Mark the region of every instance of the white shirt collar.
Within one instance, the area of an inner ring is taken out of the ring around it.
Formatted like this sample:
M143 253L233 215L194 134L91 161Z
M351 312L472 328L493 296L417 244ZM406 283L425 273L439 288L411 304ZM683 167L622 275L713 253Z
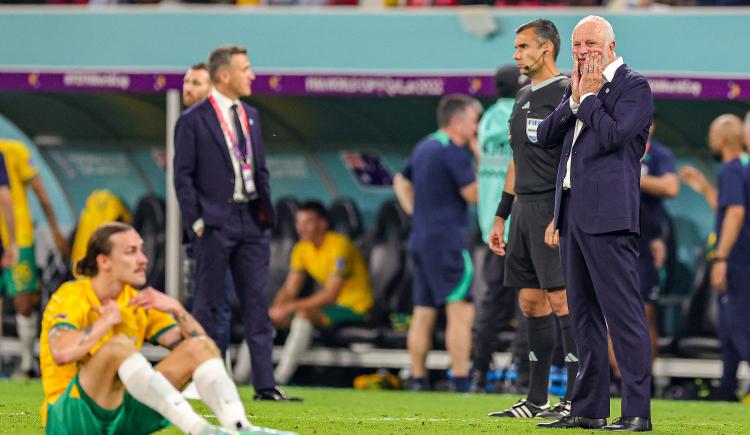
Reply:
M212 88L211 94L214 99L223 113L229 113L231 106L236 104L238 105L240 104L239 100L232 100L220 92L216 88Z
M618 68L624 64L624 59L620 56L608 65L603 71L603 75L608 82L612 82L615 74Z

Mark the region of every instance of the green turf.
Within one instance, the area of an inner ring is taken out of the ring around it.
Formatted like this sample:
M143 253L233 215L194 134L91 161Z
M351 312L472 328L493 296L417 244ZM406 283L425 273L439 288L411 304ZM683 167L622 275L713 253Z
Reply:
M252 389L243 386L241 393L254 424L295 431L301 434L414 434L419 433L452 434L498 433L509 434L539 432L534 426L539 420L514 420L485 417L488 412L504 408L512 404L518 396L456 394L452 393L423 393L376 391L359 391L344 389L286 388L287 392L305 397L304 403L252 402ZM750 405L719 403L659 400L653 402L654 432L665 434L750 434ZM0 434L23 434L42 433L38 411L42 394L40 382L0 381ZM595 431L547 430L542 433L582 433ZM612 416L619 416L619 401L612 400ZM204 406L194 403L201 414L210 414ZM172 428L160 433L165 434L180 433Z

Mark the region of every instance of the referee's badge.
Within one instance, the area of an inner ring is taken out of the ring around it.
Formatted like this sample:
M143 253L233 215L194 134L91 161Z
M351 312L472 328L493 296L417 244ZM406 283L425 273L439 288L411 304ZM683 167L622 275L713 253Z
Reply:
M537 142L537 129L539 125L543 119L527 117L526 130L527 136L530 142L535 143Z

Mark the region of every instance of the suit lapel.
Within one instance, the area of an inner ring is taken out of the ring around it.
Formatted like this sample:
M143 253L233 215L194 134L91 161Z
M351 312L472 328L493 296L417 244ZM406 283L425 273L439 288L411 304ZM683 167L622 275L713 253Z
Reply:
M207 126L209 131L214 139L214 143L219 149L220 154L224 157L225 162L229 165L230 169L232 166L226 141L220 125L211 105L209 104L204 106L206 114L203 119Z
M608 98L610 94L614 93L613 91L623 83L622 79L629 70L626 64L622 64L616 71L612 81L604 83L597 96L603 102Z

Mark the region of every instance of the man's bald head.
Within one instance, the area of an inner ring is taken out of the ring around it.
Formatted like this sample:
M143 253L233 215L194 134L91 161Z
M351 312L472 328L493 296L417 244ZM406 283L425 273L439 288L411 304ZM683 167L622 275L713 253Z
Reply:
M750 111L748 111L745 116L744 120L743 129L744 144L747 152L750 152Z
M711 151L716 155L721 155L725 149L732 151L741 150L743 141L742 120L737 116L733 114L723 114L714 119L710 125L708 138Z

